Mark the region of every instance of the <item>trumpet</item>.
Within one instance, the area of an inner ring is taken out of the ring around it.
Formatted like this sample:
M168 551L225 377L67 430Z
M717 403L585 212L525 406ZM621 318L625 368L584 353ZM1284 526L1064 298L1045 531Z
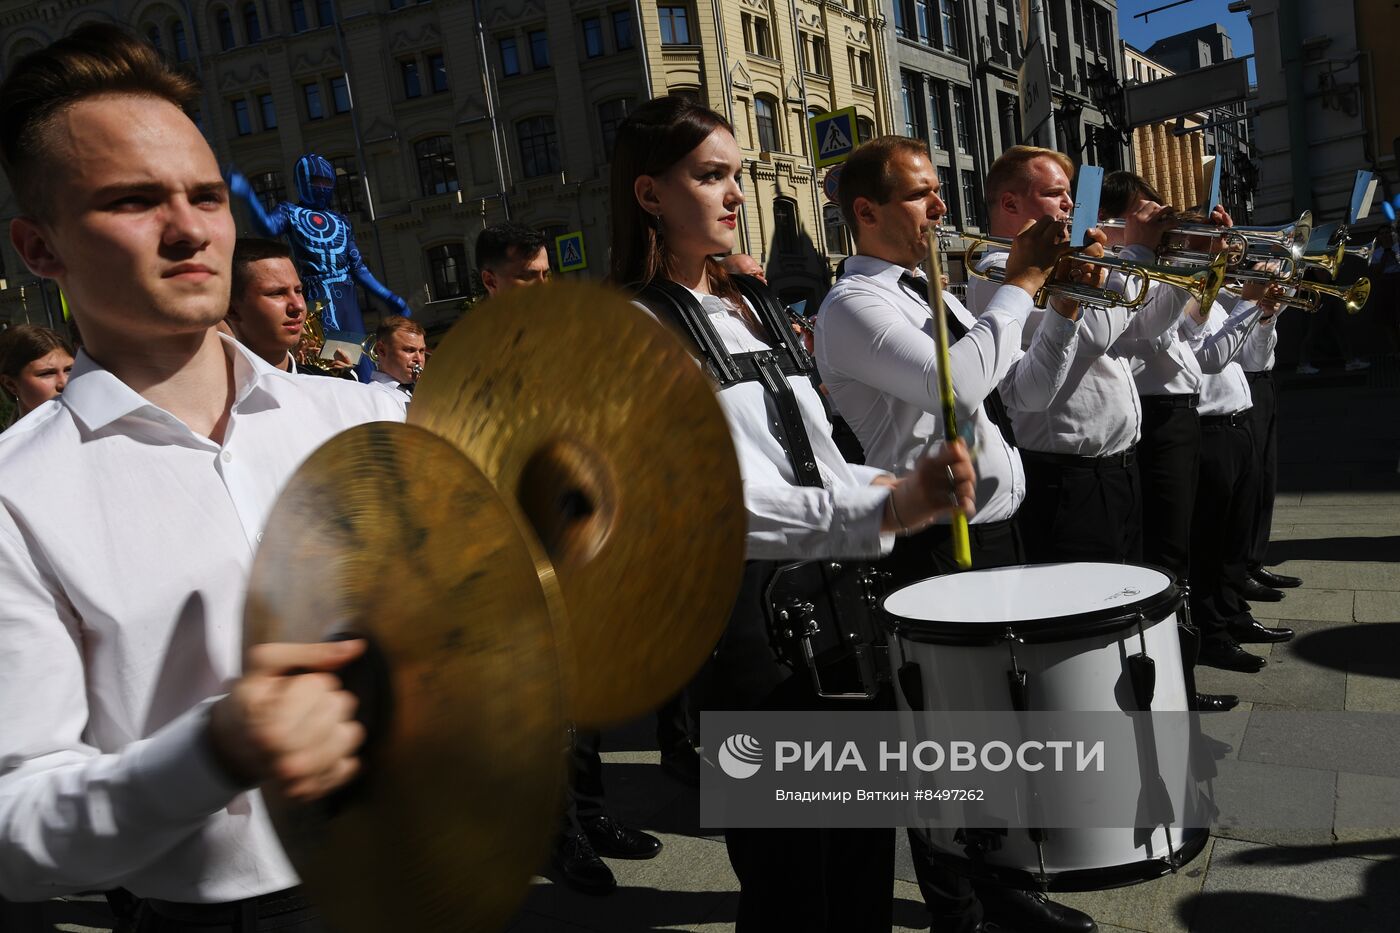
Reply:
M414 362L410 367L410 382L415 383L419 380L423 370L423 365Z
M1317 268L1326 272L1330 278L1335 278L1338 271L1347 254L1347 246L1345 238L1341 238L1334 243L1329 243L1324 249L1300 256L1298 262L1303 268L1300 272L1310 268Z
M1356 314L1364 307L1369 297L1371 286L1369 279L1362 277L1349 286L1306 282L1294 284L1294 294L1281 296L1270 300L1284 307L1293 307L1309 313L1320 311L1322 298L1328 296L1339 298L1348 314ZM1237 295L1241 294L1241 289L1232 284L1226 286L1225 290L1231 294Z
M1065 257L1120 273L1140 283L1135 292L1129 294L1104 287L1097 287L1057 281L1047 282L1037 293L1034 299L1036 308L1044 308L1051 295L1060 295L1090 306L1136 309L1147 300L1150 282L1154 281L1187 291L1204 308L1209 308L1224 282L1228 267L1228 256L1224 253L1216 254L1208 264L1189 271L1181 268L1162 265L1147 265L1112 257L1090 257L1078 251ZM980 237L973 242L964 255L964 263L970 275L997 283L1005 281L1004 270L998 266L980 272L975 257L977 253L995 247L1009 248L1012 240L1000 237Z
M1348 246L1345 251L1346 255L1358 258L1363 261L1369 262L1372 255L1378 248L1377 240L1374 237L1371 241L1362 246L1352 247Z
M1217 252L1224 251L1229 257L1228 264L1231 270L1249 261L1285 257L1295 262L1303 255L1313 229L1311 212L1305 210L1295 222L1272 227L1225 227L1200 223L1181 223L1165 232L1157 257L1166 265L1197 265L1210 263ZM1205 238L1222 241L1220 250L1192 246L1192 239ZM1107 229L1126 227L1126 219L1109 218L1101 221L1098 226Z

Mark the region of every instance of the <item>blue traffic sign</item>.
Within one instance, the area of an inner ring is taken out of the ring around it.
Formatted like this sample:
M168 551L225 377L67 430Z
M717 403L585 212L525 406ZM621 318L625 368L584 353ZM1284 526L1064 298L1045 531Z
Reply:
M858 145L858 136L856 124L856 108L848 108L809 117L808 121L815 166L819 168L843 162Z

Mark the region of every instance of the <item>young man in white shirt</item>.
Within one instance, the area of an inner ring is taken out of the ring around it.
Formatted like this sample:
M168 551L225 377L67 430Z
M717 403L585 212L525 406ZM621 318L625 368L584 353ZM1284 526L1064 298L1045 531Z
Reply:
M1134 455L1140 424L1138 397L1128 362L1109 353L1118 339L1153 338L1175 325L1185 298L1177 289L1156 289L1140 309L1085 307L1081 312L1075 356L1063 387L1043 410L1024 411L1009 403L1014 433L1026 471L1026 498L1018 515L1031 562L1080 561L1120 562L1141 559L1140 490ZM1013 146L993 163L985 183L992 235L1011 238L1028 223L1047 217L1065 220L1075 206L1069 191L1073 164L1061 153L1035 147ZM1151 204L1129 218L1124 258L1148 263L1172 219L1168 209ZM976 314L988 306L997 286L976 278L969 288L969 305ZM1022 342L1028 347L1046 314L1032 313L1023 332ZM983 271L1005 261L1005 252L992 252L982 264ZM1108 284L1121 287L1121 277L1113 275Z
M315 800L354 776L363 729L353 720L354 700L331 673L361 653L363 642L257 646L241 659L243 593L252 557L277 493L298 464L326 438L355 423L400 417L397 407L340 380L308 380L278 371L214 328L227 312L234 225L216 158L183 109L196 90L143 42L115 26L91 24L13 66L0 91L0 159L22 210L10 227L12 245L31 271L60 284L86 340L65 393L22 443L0 448L0 632L0 709L6 710L0 748L0 896L25 901L121 885L147 900L141 930L155 929L168 914L194 912L211 923L257 917L256 929L317 930L315 912L290 891L298 882L266 815L260 786L295 800Z
M405 408L412 397L413 389L426 363L427 355L424 328L415 321L400 315L392 315L384 320L377 331L375 344L376 368L371 377L369 386L387 394Z

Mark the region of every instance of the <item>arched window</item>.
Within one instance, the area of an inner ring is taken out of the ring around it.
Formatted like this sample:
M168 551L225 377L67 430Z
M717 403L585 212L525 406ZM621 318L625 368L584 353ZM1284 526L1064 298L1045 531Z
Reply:
M547 116L538 116L519 121L516 126L521 157L522 169L526 177L535 177L561 171L561 161L554 119Z
M455 157L449 136L441 135L423 139L415 144L415 153L420 181L421 191L424 197L451 193L457 191L459 186L455 162Z
M178 62L185 62L189 60L190 56L184 25L180 20L174 20L171 25L172 44L175 57Z
M217 32L221 51L227 51L233 49L236 45L236 39L230 11L224 7L220 7L215 14Z
M256 5L250 2L245 4L242 9L242 16L246 43L251 44L259 42L261 38L260 24Z
M288 7L291 29L295 33L307 31L310 27L305 0L289 0Z
M774 251L780 254L793 255L798 252L799 242L797 207L795 202L786 198L777 198L773 203L774 223Z
M327 158L334 168L336 176L335 193L335 202L336 210L343 214L353 214L361 211L364 192L357 163L354 156L332 156Z
M775 152L782 151L778 116L779 110L777 102L774 98L759 95L755 100L755 110L760 148L763 151Z
M146 36L150 45L158 53L163 55L164 51L160 29L157 26L153 25L146 29Z
M856 121L856 127L859 145L867 142L874 138L874 123L867 117L861 116L857 116Z
M464 245L458 241L429 248L426 252L430 271L432 300L440 300L467 295L468 272Z

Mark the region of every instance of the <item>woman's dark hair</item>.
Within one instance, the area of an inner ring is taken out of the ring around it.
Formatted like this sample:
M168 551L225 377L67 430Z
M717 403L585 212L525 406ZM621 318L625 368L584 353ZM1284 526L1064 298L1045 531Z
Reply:
M665 173L720 127L733 134L732 126L716 112L679 96L666 96L650 100L633 111L618 128L611 168L611 227L610 282L620 287L649 283L657 277L671 278L670 256L657 218L642 209L634 193L634 180L643 175L658 176ZM719 263L712 257L705 262L713 293L744 308L743 301Z
M73 346L65 337L50 329L42 326L29 324L18 324L0 332L0 375L17 378L23 369L32 362L45 356L55 350L62 349L71 357L75 355Z

